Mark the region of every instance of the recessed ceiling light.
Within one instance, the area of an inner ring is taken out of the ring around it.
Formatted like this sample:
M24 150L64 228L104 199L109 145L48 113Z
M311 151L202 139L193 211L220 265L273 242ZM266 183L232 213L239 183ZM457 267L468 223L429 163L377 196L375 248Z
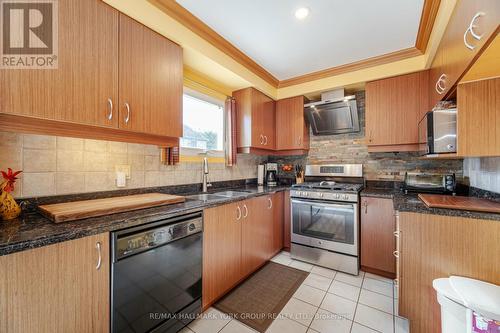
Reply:
M310 11L309 10L307 7L300 7L302 8L298 8L295 12L295 17L300 20L302 20L306 18L309 14Z

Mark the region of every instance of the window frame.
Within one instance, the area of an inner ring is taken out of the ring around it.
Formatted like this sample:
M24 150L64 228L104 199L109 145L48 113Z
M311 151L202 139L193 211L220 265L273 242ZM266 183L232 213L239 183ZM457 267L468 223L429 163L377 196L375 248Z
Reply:
M220 106L223 116L222 150L213 150L198 148L184 147L179 144L180 154L182 156L199 156L203 154L208 154L212 157L224 157L225 155L226 139L225 134L226 122L226 118L224 110L225 106L225 101L216 98L205 94L188 87L184 86L183 93L183 99L185 94L191 97L208 103ZM183 125L184 127L184 120Z

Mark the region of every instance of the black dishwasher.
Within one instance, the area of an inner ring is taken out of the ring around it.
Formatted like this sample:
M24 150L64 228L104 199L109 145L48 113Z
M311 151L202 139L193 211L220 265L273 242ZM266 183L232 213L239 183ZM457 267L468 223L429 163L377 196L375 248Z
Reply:
M111 330L115 333L138 332L177 332L194 319L201 311L202 279L202 239L203 221L201 212L197 212L153 222L148 224L118 231L112 233L112 261Z

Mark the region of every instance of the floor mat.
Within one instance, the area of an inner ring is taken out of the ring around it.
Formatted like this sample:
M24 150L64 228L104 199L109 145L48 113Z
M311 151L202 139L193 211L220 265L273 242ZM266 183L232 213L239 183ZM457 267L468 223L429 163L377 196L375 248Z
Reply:
M272 262L269 262L218 302L213 307L232 316L239 321L251 327L260 332L265 332L305 279L309 273L304 271Z

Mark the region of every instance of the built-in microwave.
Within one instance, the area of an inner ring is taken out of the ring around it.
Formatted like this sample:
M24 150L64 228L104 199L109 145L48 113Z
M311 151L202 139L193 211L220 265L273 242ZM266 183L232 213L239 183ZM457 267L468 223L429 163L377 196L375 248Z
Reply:
M420 149L421 155L445 153L452 153L456 152L457 134L457 108L452 109L428 111L419 124L419 140Z

